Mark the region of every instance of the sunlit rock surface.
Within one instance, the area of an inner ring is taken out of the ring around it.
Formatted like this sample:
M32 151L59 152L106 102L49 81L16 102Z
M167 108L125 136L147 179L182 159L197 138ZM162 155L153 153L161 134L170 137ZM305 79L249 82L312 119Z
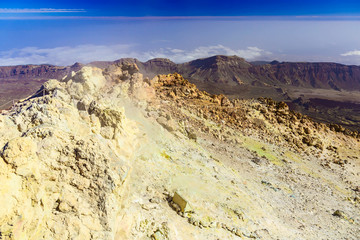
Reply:
M360 234L360 185L359 134L323 124L315 123L305 116L289 111L287 105L267 99L253 100L230 100L222 95L212 95L201 91L178 74L160 75L152 79L144 79L135 64L118 63L102 70L88 66L65 77L62 81L50 80L34 95L17 103L0 117L0 169L0 238L5 239L357 239Z

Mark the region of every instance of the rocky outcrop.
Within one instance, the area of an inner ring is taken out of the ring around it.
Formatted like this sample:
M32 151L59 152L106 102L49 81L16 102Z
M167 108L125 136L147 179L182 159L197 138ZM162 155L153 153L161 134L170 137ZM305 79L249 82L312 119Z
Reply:
M250 105L248 101L243 101L236 99L230 100L223 95L211 95L203 91L198 90L197 87L186 80L180 75L176 73L172 75L161 75L157 77L154 84L160 97L164 99L174 99L181 105L198 116L210 119L219 124L226 124L240 129L245 127L249 127L262 130L266 130L267 126L278 127L280 135L276 137L285 139L287 143L301 151L308 146L314 146L319 149L323 149L323 145L320 137L315 135L318 131L327 131L342 132L345 134L356 138L360 138L360 134L356 131L351 131L335 124L325 124L312 121L309 117L289 110L288 104L282 102L277 102L267 98L260 98L258 102L254 102ZM257 118L249 117L248 113L255 110L258 111ZM189 106L187 101L194 101L194 104ZM197 126L203 128L206 126ZM285 130L279 130L285 127Z
M31 238L44 239L113 239L116 231L117 214L120 206L119 202L120 190L130 169L129 165L132 151L136 144L132 137L132 133L125 118L123 108L116 106L103 106L99 101L99 90L105 87L105 78L100 69L84 67L79 72L71 74L61 82L52 80L44 84L43 91L47 94L40 96L34 96L14 106L8 114L1 117L2 148L1 153L1 177L2 181L1 196L2 206L0 226L1 236L7 239L27 239ZM79 102L85 106L78 110Z

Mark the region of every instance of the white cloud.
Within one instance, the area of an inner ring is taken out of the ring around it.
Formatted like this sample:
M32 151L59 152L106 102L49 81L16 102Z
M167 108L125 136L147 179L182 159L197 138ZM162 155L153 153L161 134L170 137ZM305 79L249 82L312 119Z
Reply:
M31 64L45 64L66 65L70 65L76 62L87 63L93 61L112 61L117 59L126 57L137 58L142 61L145 61L154 58L168 58L177 63L189 61L200 58L203 58L215 55L236 55L244 58L250 60L260 59L271 54L271 53L256 47L250 47L243 49L234 50L223 45L207 46L203 46L190 50L186 50L174 48L165 48L149 51L138 51L135 49L135 45L124 44L112 45L80 45L73 47L39 48L35 47L29 47L0 52L0 66Z
M82 12L86 12L85 9L63 9L45 8L32 9L30 8L0 8L0 13L63 13Z
M20 49L15 49L8 51L0 52L0 66L11 65L34 64L46 64L65 65L69 65L78 62L86 63L97 60L110 61L123 57L123 52L128 52L131 46L124 44L117 45L113 45L109 46L101 45L81 45L73 47L40 48L33 47L29 47Z
M341 54L341 56L360 56L360 50L355 50L353 51L349 51L345 53Z
M178 49L170 49L171 52L175 54L182 53L184 52L184 50Z
M156 51L151 51L138 55L138 58L142 60L147 60L153 58L168 58L175 62L184 62L189 61L200 58L203 58L215 55L236 55L244 58L250 60L258 59L264 56L272 54L271 53L262 49L255 47L250 47L243 49L234 50L230 48L226 47L222 45L217 45L213 46L203 46L190 50L183 50L167 48L165 49L163 48Z

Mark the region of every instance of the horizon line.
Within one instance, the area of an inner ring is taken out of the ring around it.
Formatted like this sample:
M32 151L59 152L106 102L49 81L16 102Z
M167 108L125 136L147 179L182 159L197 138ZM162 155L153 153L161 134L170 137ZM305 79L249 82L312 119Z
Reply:
M0 65L0 67L26 66L27 65L37 66L46 65L54 66L58 67L71 66L78 63L84 65L84 66L97 62L115 62L124 59L132 59L137 60L142 63L145 63L152 60L159 59L166 59L171 61L175 63L176 64L181 64L188 63L193 61L206 59L218 56L222 56L229 57L236 56L242 59L251 64L257 62L265 62L265 64L270 64L273 62L277 62L277 64L290 63L305 63L314 64L318 63L331 64L335 64L347 66L355 66L360 67L360 65L358 64L343 63L335 61L301 61L279 60L275 59L271 60L254 60L252 61L248 59L241 57L237 55L225 55L219 54L217 55L213 55L206 57L198 58L191 60L183 62L174 62L171 58L161 57L156 57L145 60L139 60L138 58L132 57L126 57L118 58L114 60L98 60L87 62L74 62L68 65L62 65L51 63L30 63L24 64L4 65Z
M262 20L285 21L360 21L360 15L293 15L255 15L253 16L0 16L0 20L72 20L76 19L83 20L133 20L139 21L154 20L216 20L241 21L255 21ZM43 9L45 10L37 13L60 13L83 12L87 12L83 9ZM29 12L21 12L24 13L31 13ZM1 8L0 11L1 14Z

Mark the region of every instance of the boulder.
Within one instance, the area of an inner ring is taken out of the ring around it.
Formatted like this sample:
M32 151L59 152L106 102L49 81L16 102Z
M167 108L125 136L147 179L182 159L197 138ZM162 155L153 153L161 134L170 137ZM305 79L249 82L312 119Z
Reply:
M188 203L179 193L175 192L173 197L172 200L172 201L180 207L180 211L183 213L184 213L190 210L190 207Z
M171 132L177 131L178 127L175 121L171 119L168 120L167 118L163 117L159 117L158 119L157 117L157 122L168 131Z

